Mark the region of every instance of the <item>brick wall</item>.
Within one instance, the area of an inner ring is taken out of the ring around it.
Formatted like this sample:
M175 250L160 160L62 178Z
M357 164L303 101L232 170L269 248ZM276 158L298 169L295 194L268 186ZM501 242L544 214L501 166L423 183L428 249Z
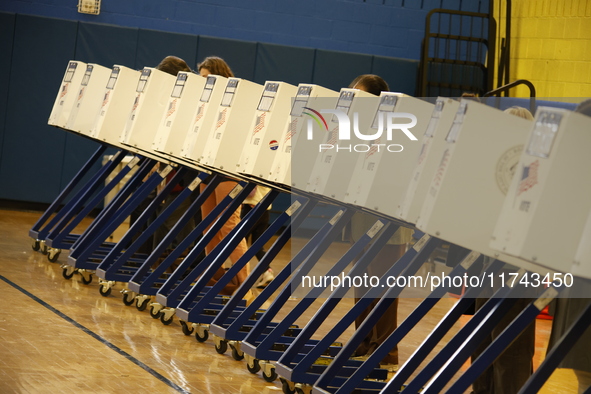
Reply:
M511 57L512 64L511 79L527 79L533 82L536 87L538 97L559 98L591 97L591 2L587 0L567 0L563 1L545 0L514 0L512 24L513 35ZM519 88L514 94L523 96L529 94L526 89Z

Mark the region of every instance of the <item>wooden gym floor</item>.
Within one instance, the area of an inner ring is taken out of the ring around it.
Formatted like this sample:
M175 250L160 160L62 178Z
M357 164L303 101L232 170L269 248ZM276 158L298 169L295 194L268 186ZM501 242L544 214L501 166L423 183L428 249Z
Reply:
M169 327L151 318L148 313L123 305L118 291L123 287L118 283L110 297L100 297L96 277L90 285L83 285L78 275L69 281L63 278L59 263L65 262L67 254L63 253L56 264L49 263L45 255L32 251L28 231L42 213L0 210L0 291L3 309L0 319L0 393L112 393L116 392L139 393L250 393L265 394L282 392L279 382L269 383L263 380L260 374L254 375L248 372L244 361L235 361L229 354L217 355L212 340L199 344L194 338L183 335L177 318ZM400 360L405 361L452 304L454 299L444 299L399 346ZM544 388L543 393L576 393L576 379L570 370L558 370ZM537 320L535 366L543 360L551 325L550 321ZM317 334L321 336L352 304L352 300L345 300ZM415 307L420 299L400 299L399 322ZM288 261L289 253L285 252L274 262L272 267L277 271ZM300 317L300 326L304 325L312 315L312 311ZM350 327L339 340L346 341L353 331Z

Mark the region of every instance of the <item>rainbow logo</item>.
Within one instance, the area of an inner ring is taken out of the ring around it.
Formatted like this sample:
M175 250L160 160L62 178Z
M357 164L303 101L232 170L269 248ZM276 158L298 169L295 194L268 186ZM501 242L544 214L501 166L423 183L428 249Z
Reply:
M302 107L306 110L308 110L312 112L312 113L307 112L303 112L303 114L307 115L314 119L321 129L324 126L325 131L328 131L328 125L324 117L317 111L311 108L307 107Z

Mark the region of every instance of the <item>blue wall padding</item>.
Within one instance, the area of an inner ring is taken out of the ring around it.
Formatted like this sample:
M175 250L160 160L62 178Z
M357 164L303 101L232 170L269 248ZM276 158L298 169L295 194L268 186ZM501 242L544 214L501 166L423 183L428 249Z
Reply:
M18 14L16 20L9 90L9 102L7 106L5 133L0 166L0 198L40 202L52 202L62 188L59 179L63 169L63 158L66 132L48 126L47 121L68 61L74 57L78 23L56 19L22 15Z
M226 39L204 36L199 36L197 55L197 62L201 62L205 57L212 56L217 56L223 58L229 65L236 77L254 81L257 49L257 43L237 40Z
M15 22L16 14L8 13L0 13L0 53L4 54L0 58L0 163L2 156L2 150L4 135L5 122L6 118L11 65Z
M415 95L419 61L375 56L373 62L371 73L381 76L388 84L391 91L403 93L410 95Z
M342 88L348 86L351 81L361 74L368 74L372 72L372 66L373 56L360 54L355 54L343 52L322 50L317 50L314 70L313 83L338 91Z
M135 68L135 62L138 39L138 29L134 28L125 28L116 26L104 25L92 23L80 22L79 27L76 49L76 59L88 63L96 63L110 68L113 64L120 64L131 68Z
M296 85L300 83L311 83L313 78L313 71L315 54L315 50L307 48L291 47L273 44L269 44L259 43L257 50L255 76L254 81L261 84L268 80L281 81Z
M179 57L185 60L191 69L195 70L197 59L197 48L198 36L192 35L173 33L151 30L140 29L137 42L137 53L135 61L135 68L138 69L148 66L157 66L162 59L167 56L172 55Z
M76 45L75 59L89 63L95 63L107 67L118 64L134 68L136 61L136 54L138 43L138 29L113 26L83 22L79 23ZM82 166L99 146L97 142L75 134L67 133L63 161L63 168L60 179L60 184L63 189ZM99 168L97 163L95 169Z

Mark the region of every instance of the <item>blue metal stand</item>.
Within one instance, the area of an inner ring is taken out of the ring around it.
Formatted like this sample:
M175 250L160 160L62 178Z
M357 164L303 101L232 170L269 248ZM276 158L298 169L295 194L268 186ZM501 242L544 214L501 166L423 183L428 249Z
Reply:
M206 269L196 282L191 287L178 306L176 313L179 318L187 322L209 324L214 320L210 313L205 317L202 313L204 309L214 297L221 293L224 288L246 265L259 249L249 248L245 254L235 262L231 268L220 278L216 282L207 293L201 294L209 282L223 265L232 252L244 238L279 194L278 190L271 190L249 213L207 256L201 263ZM278 223L276 230L281 226ZM271 236L267 233L268 240Z
M192 283L208 266L205 260L192 269L192 265L199 255L205 250L205 246L209 243L237 208L238 209L244 200L255 187L255 183L240 182L238 187L243 188L236 197L232 192L207 216L215 218L219 215L219 217L211 227L203 236L179 266L169 277L156 294L156 299L158 303L169 308L176 308L189 290L193 287ZM217 247L224 247L226 238L215 248L216 252L211 252L212 258L218 250L222 250ZM206 228L202 228L203 220L192 233L200 228L200 235ZM226 207L221 216L219 211L224 207ZM229 233L226 239L232 235Z
M94 221L92 226L88 229L73 247L68 260L68 265L79 269L94 270L106 255L110 249L100 249L101 245L109 236L131 213L166 177L167 169L162 172L155 172L144 182L142 182L147 172L156 164L150 161L146 161L124 188L103 211L101 215Z
M101 145L72 179L65 188L58 196L33 226L29 232L29 236L35 241L37 242L37 247L33 247L34 251L39 249L38 241L44 241L51 228L59 221L61 216L67 212L67 209L59 209L60 206L74 189L92 168L102 157L107 148L107 145ZM52 223L46 223L54 213L55 214L54 218L59 217ZM73 202L78 201L75 195L69 200ZM90 181L86 184L89 185Z
M397 277L402 274L407 275L413 275L429 257L440 241L425 235L423 240L419 242L395 263L383 276L378 287L371 288L343 317L316 346L316 347L295 364L294 360L299 346L309 339L345 295L349 288L342 286L333 292L313 318L306 326L290 347L280 359L276 366L276 370L279 375L291 381L310 385L314 384L319 377L319 373L314 374L308 372L309 367L313 365L320 356L323 350L339 337L372 302L375 298L380 298L386 287L386 281L388 277ZM376 240L349 273L349 277L362 276L370 262L375 258L392 234L385 232ZM403 289L395 288L392 293L395 297ZM375 324L380 316L374 315L374 322L370 321L368 324ZM355 363L356 368L361 364Z
M581 313L568 330L553 347L542 363L520 390L519 394L537 393L560 363L577 343L579 339L591 325L591 302ZM591 393L591 385L585 392L585 394ZM584 346L588 346L586 343Z
M395 330L370 356L354 373L350 374L348 379L342 378L348 374L339 374L346 361L354 352L379 319L387 310L399 293L396 288L389 289L386 294L374 308L370 314L320 377L314 387L313 393L348 393L357 389L383 387L385 386L386 382L373 382L369 384L364 381L374 368L378 368L380 362L425 316L451 288L447 286L440 286L433 291ZM449 276L451 278L460 277L466 273L468 268L476 261L476 255L469 263L459 265L453 269Z
M351 208L340 212L328 223L321 228L315 235L292 259L270 284L274 286L267 286L255 301L243 313L247 315L262 305L296 269L298 275L304 275L310 271L351 218L354 212ZM244 339L242 346L243 351L256 359L271 360L278 359L279 355L273 349L259 349L260 337L268 328L273 326L272 320L284 306L292 293L292 280L284 286L271 305ZM241 328L242 324L235 322L228 326L228 331L234 334Z
M402 367L398 371L394 377L387 384L383 391L390 393L397 393L403 386L406 381L417 369L435 347L469 307L474 303L474 299L481 293L481 289L473 287L468 289L462 297L458 301L448 312L435 328ZM495 274L505 265L502 261L494 260L486 269L486 271ZM437 364L446 362L448 355L440 353L434 358L439 358ZM472 321L476 315L466 324L473 329L477 326L476 320ZM491 303L482 307L480 311L489 310Z
M135 256L136 252L146 241L186 199L190 197L194 189L190 186L183 188L176 197L146 229L142 231L143 226L162 203L163 199L177 186L186 173L186 168L178 170L173 178L166 185L159 195L154 199L122 238L118 244L110 251L97 268L96 273L99 278L110 281L128 282L148 256L138 261L133 261ZM194 211L182 216L178 222L171 230L166 238L172 241L195 213ZM201 172L194 182L194 184L203 180L209 175ZM161 247L163 252L170 243L166 243ZM137 240L131 241L137 234ZM127 264L132 261L133 265Z
M549 297L548 294L555 292L555 295L559 295L555 288L545 291L542 296L525 308L487 348L471 365L455 383L451 387L448 391L448 393L462 392L462 390L467 390L470 386L501 354L527 327L533 321L534 321L544 307L550 302L553 297ZM434 384L438 383L435 380ZM445 370L441 372L445 373Z
M242 286L236 291L226 305L217 315L210 327L210 331L215 335L225 340L231 340L238 341L244 339L247 331L243 331L247 325L251 327L257 321L250 318L256 313L256 309L247 308L248 312L243 312L233 320L229 320L230 314L235 310L239 303L246 294L247 290L253 286L258 277L264 273L268 268L271 262L278 254L291 237L292 233L297 229L312 210L316 206L317 200L308 199L295 213L295 216L287 210L277 220L282 221L291 219L291 221L282 232L255 268ZM277 288L281 282L276 278L266 287ZM260 298L259 302L253 301L258 305L257 310L267 298L261 295L256 299ZM256 241L251 247L255 252L260 249Z

